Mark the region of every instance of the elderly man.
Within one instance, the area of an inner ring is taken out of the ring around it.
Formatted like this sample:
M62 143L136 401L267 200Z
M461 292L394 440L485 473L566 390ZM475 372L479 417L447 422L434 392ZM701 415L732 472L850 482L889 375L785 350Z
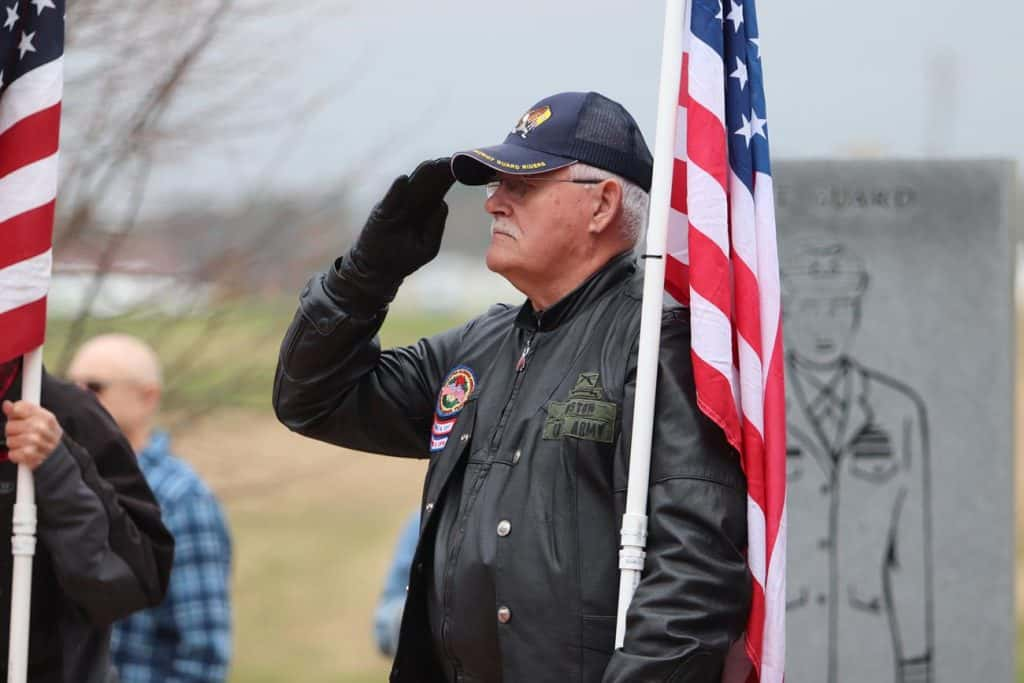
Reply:
M114 334L95 337L78 349L67 375L76 382L92 391L118 423L138 456L138 462L163 511L164 521L178 543L166 599L160 606L135 614L115 626L112 655L122 683L147 683L167 680L184 683L221 683L226 679L231 650L229 586L231 555L231 542L226 522L215 496L189 465L172 454L168 434L154 430L154 419L160 404L162 380L159 361L153 350L139 339L125 335Z
M0 363L0 396L3 400L0 418L0 613L0 674L6 680L12 562L10 529L16 492L17 464L33 469L38 520L36 553L33 562L28 668L27 679L33 683L106 683L110 673L110 635L112 622L136 610L160 603L167 587L175 541L161 522L159 509L129 447L113 421L90 394L43 372L40 406L21 400L21 359Z
M372 213L352 250L307 285L281 351L274 391L276 414L292 430L338 445L392 455L428 459L420 529L392 682L716 681L728 651L742 632L750 599L746 560L746 489L738 460L719 431L696 407L686 311L665 310L650 487L650 522L646 570L630 609L625 646L613 652L618 582L618 532L624 505L635 387L641 280L632 251L644 225L653 161L636 123L622 106L596 93L561 93L539 102L520 118L502 144L422 164L408 177L400 176ZM442 198L456 178L469 185L486 185L492 237L485 262L528 297L520 308L497 306L459 328L407 347L382 351L375 335L403 278L432 259L439 248L447 210Z

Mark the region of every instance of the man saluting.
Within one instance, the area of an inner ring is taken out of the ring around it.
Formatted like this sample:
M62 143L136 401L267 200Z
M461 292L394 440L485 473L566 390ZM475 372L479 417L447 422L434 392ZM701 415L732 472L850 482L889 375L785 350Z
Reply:
M296 432L350 448L430 460L424 488L421 526L392 682L718 681L728 649L744 630L752 585L746 567L746 490L738 459L719 430L696 407L686 310L664 311L649 498L650 522L646 570L630 609L625 647L613 652L618 585L618 530L624 506L635 385L642 277L632 253L645 224L653 161L637 124L622 106L596 93L563 93L544 99L526 112L502 144L423 163L409 176L399 177L372 213L352 250L307 284L281 350L273 399L279 419ZM454 180L487 187L485 208L493 220L486 264L528 297L520 308L497 306L460 327L404 348L381 351L376 334L401 281L437 254L448 209L442 199Z

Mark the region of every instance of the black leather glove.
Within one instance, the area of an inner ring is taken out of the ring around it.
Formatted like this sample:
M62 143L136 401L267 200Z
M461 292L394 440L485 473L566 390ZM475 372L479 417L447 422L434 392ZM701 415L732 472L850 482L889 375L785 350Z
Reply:
M336 265L336 276L343 293L331 287L350 300L353 286L361 297L368 297L378 307L391 301L403 279L433 259L439 250L448 210L443 198L455 180L450 168L450 158L441 158L420 163L410 175L397 177L382 200L374 207L355 244Z

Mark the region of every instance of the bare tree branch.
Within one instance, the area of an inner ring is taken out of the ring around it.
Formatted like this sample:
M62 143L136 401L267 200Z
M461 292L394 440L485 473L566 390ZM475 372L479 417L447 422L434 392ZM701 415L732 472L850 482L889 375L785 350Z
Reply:
M220 0L216 9L207 19L202 32L182 54L144 100L129 122L124 140L105 154L98 155L93 161L94 167L82 169L83 176L86 180L96 173L99 167L105 165L105 170L99 181L91 185L87 182L82 182L79 187L79 195L72 201L72 207L77 208L83 200L96 204L96 197L104 197L123 169L122 162L141 149L147 127L153 125L166 109L187 72L211 44L227 11L233 4L235 0ZM78 236L85 226L81 219L87 214L73 209L72 216L81 220L68 222L55 244L58 248L63 243ZM87 193L88 199L81 197L82 193Z

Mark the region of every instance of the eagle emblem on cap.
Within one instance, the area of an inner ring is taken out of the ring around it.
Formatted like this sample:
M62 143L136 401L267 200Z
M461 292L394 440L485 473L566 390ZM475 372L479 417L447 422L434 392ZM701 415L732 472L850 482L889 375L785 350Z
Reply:
M552 114L550 106L544 106L535 108L525 113L520 119L512 131L512 133L518 134L525 139L529 133L549 119Z

